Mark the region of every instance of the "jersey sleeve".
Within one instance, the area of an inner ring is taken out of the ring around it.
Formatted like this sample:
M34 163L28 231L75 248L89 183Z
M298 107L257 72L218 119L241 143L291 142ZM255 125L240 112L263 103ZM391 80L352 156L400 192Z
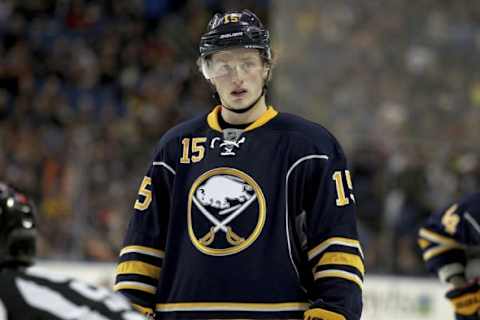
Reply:
M138 194L133 206L133 211L128 226L123 246L120 252L116 269L114 290L122 293L130 300L136 309L144 313L153 313L154 300L165 254L165 243L172 186L175 173L174 169L169 165L160 151L151 164L139 187Z
M357 233L355 201L351 176L347 166L346 159L339 145L335 144L332 152L315 156L305 160L305 175L303 208L306 213L306 229L308 266L313 276L313 283L310 294L313 303L310 308L305 314L305 319L350 320L356 320L360 319L362 308L362 296L363 280L365 271L363 254Z
M446 209L444 209L431 215L420 230L418 236L418 244L421 250L427 269L431 272L437 274L442 281L447 282L454 276L464 276L465 267L467 259L465 248L469 241L469 234L470 224L467 220L470 215L466 215L465 204L459 203L454 203Z

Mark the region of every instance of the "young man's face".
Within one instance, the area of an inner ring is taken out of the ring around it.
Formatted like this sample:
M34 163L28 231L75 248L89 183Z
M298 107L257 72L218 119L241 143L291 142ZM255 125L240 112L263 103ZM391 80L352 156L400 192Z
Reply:
M209 63L213 76L211 80L215 87L223 103L234 109L242 109L253 103L261 94L264 83L268 74L268 66L265 65L258 50L252 49L237 48L223 51L213 54Z

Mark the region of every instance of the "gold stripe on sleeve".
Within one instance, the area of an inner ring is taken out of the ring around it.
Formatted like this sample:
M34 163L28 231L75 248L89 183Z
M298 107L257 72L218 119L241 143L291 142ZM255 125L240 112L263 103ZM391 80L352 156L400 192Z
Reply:
M159 279L160 275L161 268L152 265L144 262L136 261L127 261L119 264L116 269L116 275L123 274L136 274L150 277L155 279Z
M363 276L365 272L364 264L361 258L357 255L349 253L341 252L326 252L322 257L317 265L317 266L333 264L350 266L356 268Z
M161 258L165 257L164 256L164 252L160 250L144 246L132 245L133 246L128 246L123 248L120 252L119 256L121 256L128 253L139 253L156 257Z
M419 238L417 242L418 242L419 247L423 250L429 246L430 244L431 246L431 242L429 242L429 241L425 239Z
M363 283L362 279L358 276L352 273L342 270L337 270L331 269L329 270L325 270L317 272L314 275L314 279L317 280L323 278L333 278L335 277L345 279L353 282L356 284L363 290Z
M330 311L323 309L318 308L314 308L314 309L307 310L304 314L304 316L305 320L323 319L326 320L346 320L346 318L342 315L335 312Z
M431 259L448 251L458 249L463 250L463 247L455 246L440 245L440 246L435 247L425 251L423 254L423 257L424 261L430 260Z
M421 237L432 242L445 245L456 246L462 247L462 245L458 242L453 239L439 234L429 230L425 228L421 228L419 232L420 237Z
M153 313L153 309L151 308L144 307L137 304L131 304L134 309L141 313L146 315L151 314Z
M142 291L147 293L154 294L156 293L156 289L154 286L148 285L140 282L126 281L125 281L117 283L114 287L114 291L124 290L125 289Z
M341 237L333 237L328 239L327 239L312 249L308 252L308 257L310 260L320 254L328 248L329 246L334 245L341 245L350 247L357 248L359 252L362 256L363 258L362 248L361 250L360 242L357 240Z

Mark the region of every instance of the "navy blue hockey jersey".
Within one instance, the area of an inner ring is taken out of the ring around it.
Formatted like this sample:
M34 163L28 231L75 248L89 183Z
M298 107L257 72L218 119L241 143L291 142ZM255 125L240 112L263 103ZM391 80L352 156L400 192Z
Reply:
M221 107L216 107L212 112L175 127L162 137L152 162L141 184L117 267L115 289L125 294L139 310L156 313L157 319L302 319L309 319L355 320L360 318L362 306L362 291L364 272L363 254L357 235L352 181L343 151L332 135L321 126L293 115L277 112L271 107L258 119L244 130L220 128L218 118Z
M465 266L468 260L468 254L474 252L469 248L474 248L480 246L480 193L474 193L463 198L459 201L437 212L431 216L420 230L418 243L423 252L423 258L426 263L427 268L432 272L436 273L442 281L447 281L452 277L458 275L464 276Z

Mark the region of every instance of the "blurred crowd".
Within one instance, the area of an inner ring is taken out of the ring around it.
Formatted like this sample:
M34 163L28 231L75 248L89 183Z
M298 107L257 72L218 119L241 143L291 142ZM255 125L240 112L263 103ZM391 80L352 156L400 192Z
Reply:
M366 248L367 270L374 272L392 272L411 275L425 273L416 244L415 234L419 225L431 213L463 194L478 189L480 180L480 154L476 142L480 134L480 4L467 0L448 1L422 0L414 2L398 0L326 1L244 1L186 0L181 1L139 0L36 0L24 1L4 0L0 4L0 176L35 198L40 214L40 255L49 258L113 261L118 252L139 184L148 166L155 144L165 131L179 121L210 109L213 103L210 89L196 69L198 41L212 13L226 9L246 7L257 13L272 29L277 62L270 98L280 110L304 113L330 129L345 147L352 168L359 215L360 234Z
M45 0L20 1L9 0L0 2L0 176L36 199L40 215L40 255L45 257L102 260L114 260L118 252L139 184L148 167L156 143L164 131L183 119L208 110L212 107L211 91L196 69L195 61L198 55L198 42L212 13L224 10L223 5L234 5L232 1L196 1L122 0L100 1L77 0L67 1ZM262 3L252 4L261 12L267 9Z

